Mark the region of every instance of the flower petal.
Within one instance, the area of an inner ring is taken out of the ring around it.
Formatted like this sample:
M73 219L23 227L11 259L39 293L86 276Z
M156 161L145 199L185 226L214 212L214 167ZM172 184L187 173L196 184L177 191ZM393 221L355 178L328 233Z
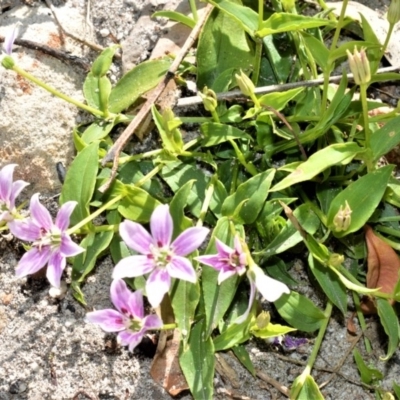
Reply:
M212 255L204 255L193 258L203 264L207 265L219 271L223 268L224 268L229 264L225 261L221 261L221 258L219 254L216 254Z
M130 256L123 259L118 262L113 271L112 278L114 279L118 279L142 276L151 272L155 268L154 261L150 259L146 256L134 255L135 256Z
M154 243L159 247L169 246L171 242L173 230L173 223L171 215L169 211L169 205L160 205L153 211L150 222L150 227L152 235L154 239Z
M15 200L17 197L25 187L29 185L29 183L22 180L16 180L12 185L12 190L10 196L10 208L14 208L15 204Z
M145 332L146 331L142 330L134 333L130 331L123 331L118 334L118 337L120 342L122 346L129 346L129 351L132 352L137 345L142 341Z
M50 246L43 246L40 251L37 247L34 247L22 256L21 260L19 262L15 272L18 278L33 274L43 268L46 264L50 256L51 252Z
M117 332L125 329L124 320L122 315L118 311L111 309L106 309L104 310L100 310L87 313L85 319L86 321L94 324L98 324L104 331L109 332Z
M48 231L50 231L53 225L52 219L50 214L48 210L40 203L39 198L39 193L35 193L32 197L30 201L30 210L32 219L36 222L37 222L40 227L44 228Z
M129 302L130 297L132 293L129 289L126 283L121 279L113 279L110 289L110 296L113 303L116 308L125 316L130 317Z
M16 23L12 28L13 29L8 30L5 37L3 46L4 50L7 55L11 55L14 42L18 34L19 28L20 23Z
M7 203L9 202L12 189L13 174L14 170L17 165L18 164L11 164L4 166L0 171L0 199Z
M236 324L240 324L244 322L247 319L251 309L252 308L256 292L256 287L255 282L253 279L252 274L249 270L247 274L249 280L250 286L250 293L248 307L244 313L233 322Z
M231 248L227 245L217 238L216 237L215 242L216 248L221 259L222 258L228 258L234 253L234 249Z
M197 279L196 273L191 262L186 258L178 256L174 256L171 261L167 265L167 269L168 273L171 277L191 282L191 283L195 283Z
M143 329L148 330L152 330L159 329L163 326L163 322L159 316L155 314L153 314L145 317L142 322L143 326Z
M237 271L234 269L221 269L221 270L218 276L218 284L220 284L227 279L237 274Z
M141 289L136 291L132 293L131 291L131 293L128 302L129 308L131 315L137 319L143 319L144 315L143 297Z
M180 256L185 256L191 253L199 247L204 241L209 232L209 228L199 227L193 227L187 229L178 236L174 241L171 246L174 253Z
M60 287L61 277L66 265L66 259L61 254L59 250L55 250L50 256L48 263L47 271L46 276L48 280L52 286L58 288Z
M152 272L147 281L146 286L146 293L149 301L153 308L158 307L160 304L164 296L169 290L171 283L170 274L165 270L156 269Z
M257 289L266 300L270 302L273 302L279 299L283 293L289 294L290 292L289 288L283 283L279 281L269 277L258 267L253 267L253 271L255 272L255 282Z
M126 220L120 224L119 232L121 237L127 245L127 246L136 251L142 254L146 254L150 253L150 247L153 243L153 239L149 233L138 223Z
M33 242L40 239L41 234L40 227L36 224L35 224L31 218L27 218L23 220L14 220L9 222L8 225L11 233L17 238L25 241L29 241Z
M81 253L85 251L85 249L81 247L77 244L73 242L69 235L65 233L63 233L61 237L61 242L59 250L64 257L71 257Z
M74 209L78 203L75 201L69 201L64 204L63 204L59 210L55 221L55 225L62 231L64 231L69 227L70 221L70 217Z

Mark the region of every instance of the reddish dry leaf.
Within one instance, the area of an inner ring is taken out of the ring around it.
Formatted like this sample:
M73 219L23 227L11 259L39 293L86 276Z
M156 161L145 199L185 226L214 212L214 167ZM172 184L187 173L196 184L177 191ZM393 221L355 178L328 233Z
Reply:
M167 332L162 331L160 335L160 340L156 355L153 360L150 373L154 381L161 385L171 396L175 396L185 390L189 389L188 385L180 367L179 362L180 333L178 329L175 329L173 336L171 340L167 340Z
M367 274L367 288L380 288L381 292L389 294L393 293L396 284L398 280L400 267L400 260L393 248L375 235L371 227L365 225L365 236L368 252L367 265L368 269ZM369 297L364 297L361 306L362 311L366 314L376 314L376 308L373 300Z

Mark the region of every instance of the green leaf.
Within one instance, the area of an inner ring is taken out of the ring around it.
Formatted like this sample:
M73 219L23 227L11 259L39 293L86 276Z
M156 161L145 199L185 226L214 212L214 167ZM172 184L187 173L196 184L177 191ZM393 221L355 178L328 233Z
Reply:
M164 59L145 61L135 67L121 78L111 92L109 100L109 110L114 113L118 113L126 109L142 96L145 93L157 85L165 75L171 65L172 60Z
M86 129L82 135L82 140L84 140L86 144L90 144L93 142L98 141L108 136L114 126L114 122L95 121L88 127Z
M349 185L335 197L331 204L327 217L327 225L332 231L336 237L343 237L362 228L376 209L383 196L393 169L393 165L388 165L367 174ZM346 230L338 231L334 223L334 219L342 206L343 209L346 205L346 201L351 211L351 219L350 224Z
M117 49L121 47L120 45L114 45L112 46L107 48L103 50L93 63L91 68L91 72L93 76L99 78L104 76L108 71L112 63L112 60Z
M190 332L191 325L194 319L194 314L200 298L200 288L198 283L194 284L180 279L176 279L170 294L172 306L174 313L176 322L181 332L184 347L189 339L188 333Z
M95 142L83 149L77 156L69 167L62 190L60 198L60 203L61 205L69 201L77 201L77 204L70 218L71 225L74 225L90 215L89 204L92 198L94 192L98 167L98 142Z
M215 9L211 14L206 23L199 38L197 50L197 86L201 91L204 86L214 89L213 85L218 77L225 71L233 68L240 69L245 69L252 65L254 57L253 50L250 46L245 33L241 27L241 23L233 18L225 12ZM228 8L233 7L239 7L241 10L247 8L250 12L256 14L251 9L241 6L230 1L222 1ZM245 14L241 14L241 18L246 18Z
M235 355L244 367L255 377L256 373L255 368L245 347L241 345L237 345L232 347L232 349Z
M236 210L239 205L243 204L239 214L238 222L249 224L255 222L262 209L268 195L268 191L275 174L275 169L269 169L249 179L245 182L239 185L235 193L226 198L222 206L222 215L233 217Z
M305 89L303 88L295 88L282 93L269 93L264 95L259 98L260 104L268 106L277 111L279 111L286 107L287 103L292 100L300 93Z
M213 343L210 338L205 339L203 335L204 326L202 321L199 321L192 329L188 345L182 352L180 356L180 365L190 389L192 395L196 400L213 399L213 384L215 364L215 360Z
M312 179L321 172L334 165L339 164L346 164L350 162L352 158L362 150L355 142L350 142L346 143L339 143L328 146L310 156L308 160L302 163L291 173L270 189L271 192L276 191L280 191L297 183L306 181Z
M315 37L305 32L301 32L301 34L305 43L316 62L321 68L323 71L327 70L328 66L329 51L323 42Z
M213 268L205 265L202 270L202 292L205 311L206 316L205 321L205 333L206 337L210 336L212 332L224 315L229 307L235 294L238 284L238 280L237 276L232 277L224 281L218 286L218 274L220 273ZM215 242L215 238L217 238L229 246L233 246L234 238L231 227L232 222L226 217L222 217L218 221L214 229L209 243L204 254L213 254L217 253ZM242 226L235 226L234 230L244 237L244 231Z
M322 289L331 302L345 315L347 311L347 298L346 289L342 282L338 278L338 277L330 268L325 266L317 260L310 254L308 258L309 267L320 285Z
M399 398L400 400L400 386L394 382L393 383L393 389L398 400Z
M295 331L296 329L294 328L277 324L268 323L268 324L265 328L259 329L258 329L253 326L250 332L256 337L266 339L275 337L287 334L287 333Z
M118 210L121 215L126 218L133 221L146 223L149 222L151 215L156 207L161 204L159 201L152 197L149 193L142 189L133 185L124 185L119 181L114 182L114 189L116 194L123 194L124 196L118 206Z
M252 140L251 136L247 134L243 131L230 125L223 124L211 122L206 122L201 125L200 129L205 137L201 143L202 146L207 147L214 146L225 142L229 140L241 139Z
M387 335L389 340L387 352L386 356L384 358L380 358L385 361L391 358L397 349L399 342L400 330L398 318L393 308L386 299L378 298L376 299L377 305L377 309L380 321Z
M98 257L101 253L107 249L113 237L114 233L113 231L106 231L97 233L91 232L84 238L80 244L80 246L86 249L87 252L81 253L74 257L72 271L72 281L82 282L86 276L92 271L95 265L96 261Z
M290 399L295 400L325 400L312 376L308 375L305 377L301 375L297 378L296 378L292 385ZM294 391L296 392L296 395L293 395Z
M220 335L215 338L213 342L214 342L215 352L229 349L248 340L251 336L249 331L250 329L250 319L252 316L250 313L249 316L245 321L240 324L233 323Z
M263 37L269 35L285 32L292 31L298 31L302 29L306 29L315 28L328 25L328 26L332 26L333 24L331 21L318 18L304 16L295 14L279 12L274 12L271 17L264 21L256 32L256 36Z
M168 19L179 22L187 26L192 29L195 27L196 23L194 19L187 16L181 13L175 11L171 11L165 10L167 11L159 11L155 12L152 16L153 18L158 17L168 18Z
M325 314L307 298L297 292L291 291L290 294L283 294L274 304L282 318L292 326L301 331L308 332L312 332L320 328L321 324L326 318Z
M94 108L96 109L100 109L99 88L99 79L91 72L89 72L86 77L84 82L83 89L84 96L89 106Z
M373 133L371 137L371 143L370 143L373 154L373 162L378 162L379 158L386 154L400 143L400 116L390 119L384 126Z
M353 355L357 365L358 370L361 376L361 381L366 384L369 384L375 381L377 381L383 379L383 374L378 370L374 368L370 368L364 361L358 349L356 347L353 351Z

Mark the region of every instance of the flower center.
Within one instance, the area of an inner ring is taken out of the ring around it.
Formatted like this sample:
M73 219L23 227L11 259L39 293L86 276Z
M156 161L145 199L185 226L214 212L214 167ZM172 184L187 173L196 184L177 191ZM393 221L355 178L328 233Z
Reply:
M43 246L51 246L54 248L59 247L61 243L61 234L62 232L55 226L49 231L42 227L40 229L40 238L32 244L35 246L38 246L40 250Z
M171 261L172 257L172 251L167 247L161 247L159 244L158 246L154 245L150 245L150 251L151 253L147 256L152 259L153 259L155 264L157 268L165 268L167 264Z

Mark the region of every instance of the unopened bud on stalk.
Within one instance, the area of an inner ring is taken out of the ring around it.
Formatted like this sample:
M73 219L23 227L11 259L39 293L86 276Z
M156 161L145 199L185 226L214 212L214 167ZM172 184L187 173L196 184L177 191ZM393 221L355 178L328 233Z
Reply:
M345 206L341 205L339 210L333 220L333 223L337 232L344 231L346 231L349 227L351 223L351 215L352 211L346 199L345 204Z
M400 0L391 0L391 1L387 14L387 19L389 23L389 24L393 25L400 21Z
M7 56L4 57L1 62L2 66L7 69L12 69L14 67L15 63L15 62L12 57L7 55Z
M352 55L349 50L346 50L350 67L350 69L353 74L355 83L359 85L368 83L371 79L370 67L368 59L364 47L359 52L356 46Z
M203 91L198 93L198 94L201 98L203 102L204 106L205 109L210 112L214 112L216 110L217 106L217 100L216 93L212 90L206 87L204 87Z
M255 88L254 84L248 76L241 70L240 71L240 75L235 73L235 77L238 85L242 93L247 96L252 97L254 94Z

